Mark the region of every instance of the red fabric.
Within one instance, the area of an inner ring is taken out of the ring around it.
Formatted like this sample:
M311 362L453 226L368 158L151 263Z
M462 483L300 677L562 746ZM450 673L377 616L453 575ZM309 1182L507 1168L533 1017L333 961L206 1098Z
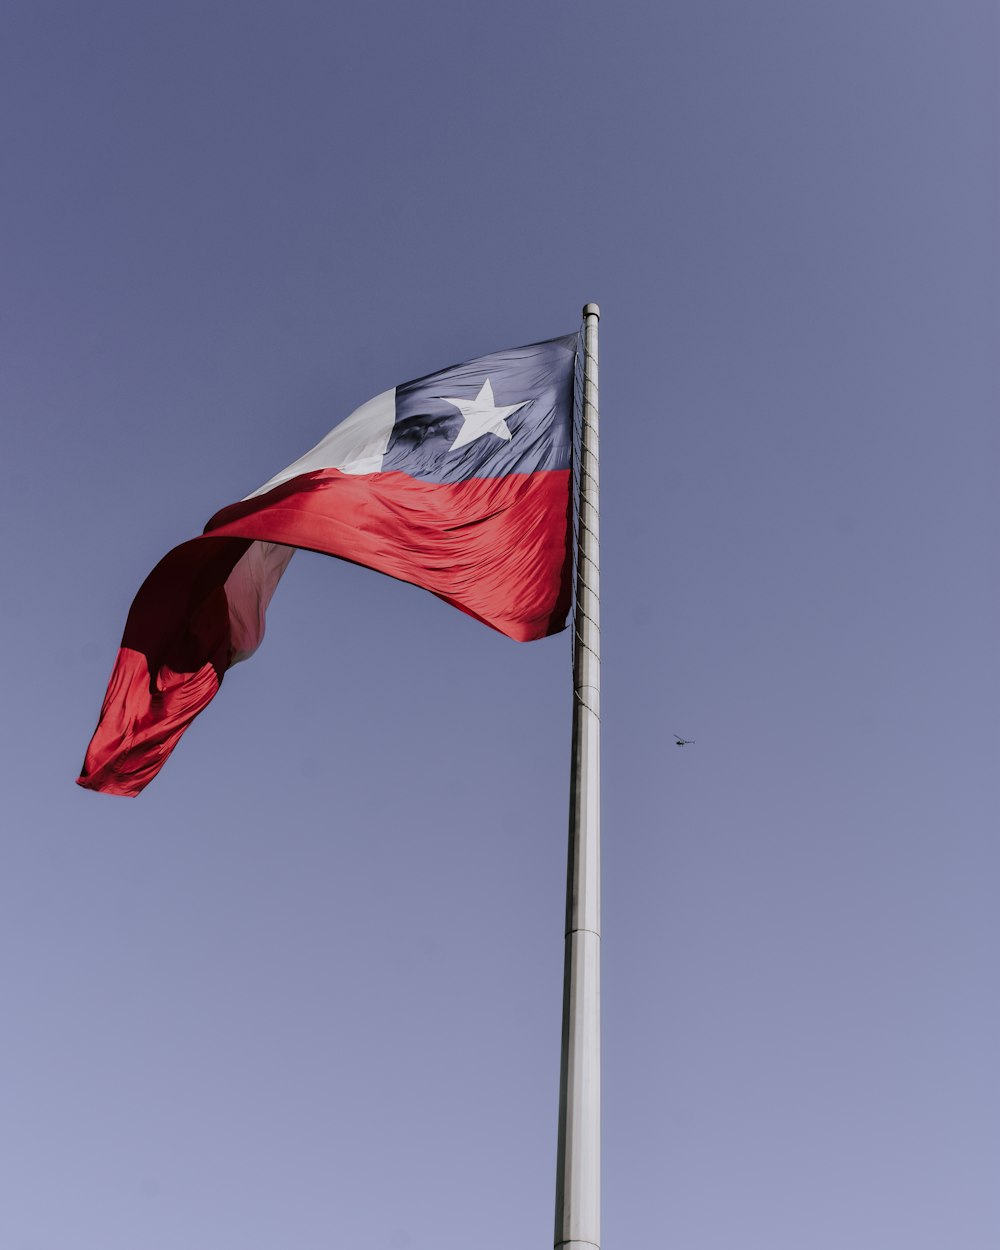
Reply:
M352 476L329 468L298 477L262 495L225 508L209 522L205 534L170 551L147 578L132 605L95 734L89 747L78 784L107 793L135 796L154 778L191 720L212 700L233 658L225 581L253 539L306 548L352 561L422 587L515 640L526 641L560 631L565 623L570 601L569 470L562 470L441 484L426 483L397 472Z

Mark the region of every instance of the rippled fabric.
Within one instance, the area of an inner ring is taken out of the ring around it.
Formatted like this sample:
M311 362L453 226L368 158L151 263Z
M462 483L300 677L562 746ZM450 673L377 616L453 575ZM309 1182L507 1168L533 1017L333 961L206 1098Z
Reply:
M78 784L107 793L135 796L156 775L191 720L212 700L228 668L252 654L263 638L267 605L295 548L306 548L361 564L430 591L518 642L546 636L564 627L570 604L570 466L575 338L564 338L478 359L403 385L370 401L259 491L213 516L203 535L169 552L144 582L132 605L95 733Z

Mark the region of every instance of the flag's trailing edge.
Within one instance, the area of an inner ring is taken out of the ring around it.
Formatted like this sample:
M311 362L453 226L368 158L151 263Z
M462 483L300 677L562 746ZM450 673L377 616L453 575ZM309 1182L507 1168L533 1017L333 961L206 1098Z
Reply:
M361 406L306 454L249 496L215 514L200 536L170 551L147 578L133 601L98 723L78 781L81 786L111 794L136 795L155 777L189 723L215 696L227 668L253 654L263 638L266 607L296 547L346 559L424 588L518 642L541 638L564 628L570 605L572 560L570 481L573 439L574 371L578 342L575 334L479 358L388 390Z

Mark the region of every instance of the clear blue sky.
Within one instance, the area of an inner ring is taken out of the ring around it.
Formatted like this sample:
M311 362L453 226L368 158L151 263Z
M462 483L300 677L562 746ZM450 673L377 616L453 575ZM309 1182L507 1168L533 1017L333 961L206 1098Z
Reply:
M1000 1067L997 663L998 15L988 0L722 0L611 4L59 3L8 0L0 30L2 523L3 832L0 853L0 1244L7 1250L448 1250L552 1245L571 662L566 636L519 647L415 589L318 556L296 557L275 598L262 651L238 670L139 800L104 799L73 786L133 593L161 554L283 467L368 396L461 358L575 330L585 300L602 304L605 808L605 1246L698 1250L994 1250L1000 1242Z

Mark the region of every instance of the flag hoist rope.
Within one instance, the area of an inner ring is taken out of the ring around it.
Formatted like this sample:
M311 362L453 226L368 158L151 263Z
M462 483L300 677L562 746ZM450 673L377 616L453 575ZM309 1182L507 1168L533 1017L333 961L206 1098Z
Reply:
M599 572L598 305L589 302L583 309L583 394L579 473L574 651L574 691L562 1039L554 1245L559 1250L589 1250L600 1245L600 665Z

